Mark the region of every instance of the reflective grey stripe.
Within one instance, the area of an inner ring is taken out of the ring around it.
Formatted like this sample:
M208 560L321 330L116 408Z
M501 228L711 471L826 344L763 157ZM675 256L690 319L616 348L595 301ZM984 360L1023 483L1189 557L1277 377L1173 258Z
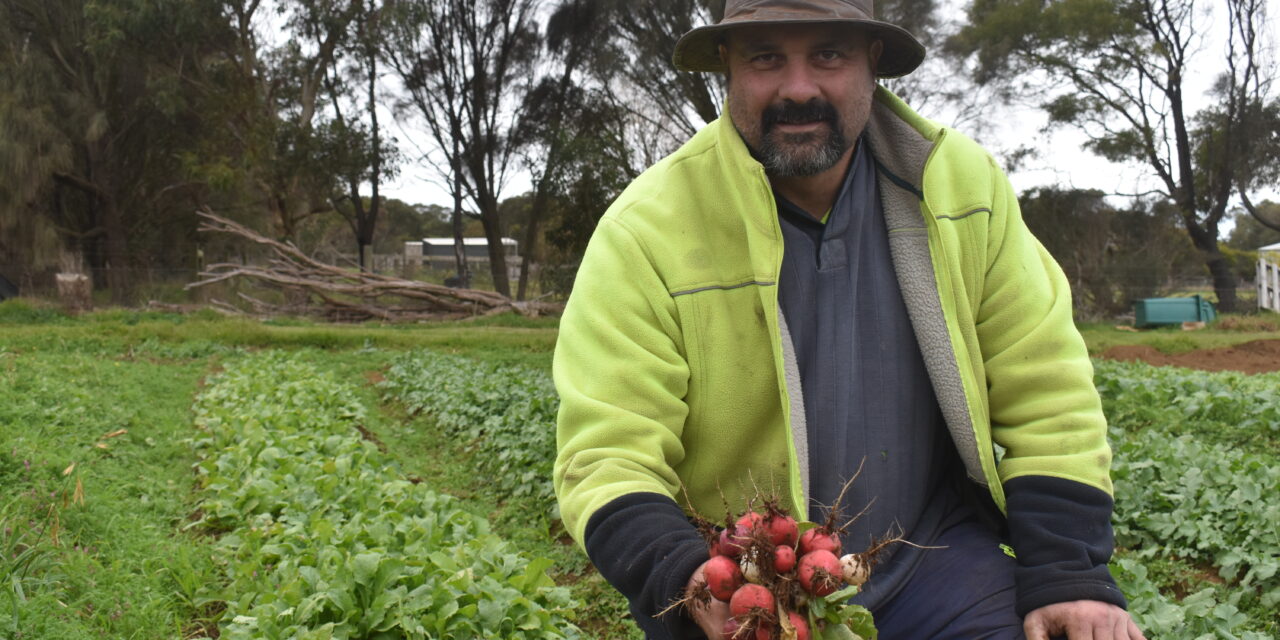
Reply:
M991 210L988 208L979 208L954 216L943 215L935 216L935 219L958 220L965 218L978 213L986 213L990 214Z
M751 281L732 285L714 285L693 289L674 292L669 294L674 297L696 293L711 290L730 290L754 285L761 286L774 286L776 282L760 281Z

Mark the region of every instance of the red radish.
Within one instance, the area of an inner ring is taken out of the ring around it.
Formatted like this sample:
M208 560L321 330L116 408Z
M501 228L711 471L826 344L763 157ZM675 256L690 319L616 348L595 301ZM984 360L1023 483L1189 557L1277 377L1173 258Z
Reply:
M753 611L757 609L763 610L763 617L771 616L775 605L775 598L768 589L762 586L748 583L734 592L729 602L731 616L745 618Z
M832 553L824 549L820 549L801 556L799 562L798 577L802 587L807 591L820 597L825 596L833 592L840 586L841 566L839 559Z
M799 551L801 556L817 550L825 550L835 555L840 554L841 544L839 537L834 533L820 527L806 531L801 537L799 544Z
M869 563L859 554L848 554L840 558L841 570L842 576L845 582L852 585L860 586L866 582L869 577L870 571Z
M721 531L717 546L720 553L727 557L736 558L742 554L744 548L735 541L736 536L731 533L731 529L726 529Z
M742 626L741 622L737 619L731 617L726 620L722 629L722 636L729 639L738 640L740 634L740 630Z
M743 576L736 562L731 558L724 556L716 556L708 560L704 567L704 572L703 576L713 597L728 603L734 592L745 582Z
M772 631L773 631L771 626L766 624L760 624L756 629L754 637L754 640L772 640L773 636Z
M788 612L788 618L791 625L795 630L795 640L810 640L810 631L806 618L795 612Z
M759 528L764 524L764 516L758 512L749 511L740 517L736 523L736 532L739 537L749 537L754 529Z
M799 536L797 522L792 518L782 514L777 514L772 516L766 521L766 525L771 541L774 545L778 545L795 546Z
M778 546L774 551L774 557L773 562L775 571L779 574L786 574L794 569L797 561L795 550L789 546Z
M730 538L740 549L746 549L750 544L755 530L764 526L764 516L755 512L748 512L740 517L732 529L734 533Z

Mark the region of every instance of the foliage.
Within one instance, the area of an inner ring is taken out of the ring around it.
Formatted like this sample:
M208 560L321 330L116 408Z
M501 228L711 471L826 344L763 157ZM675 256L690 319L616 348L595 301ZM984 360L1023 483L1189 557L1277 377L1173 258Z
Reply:
M446 637L562 638L580 636L564 617L574 603L545 576L547 561L526 559L490 533L486 521L462 509L455 500L399 477L399 470L356 431L365 414L350 388L298 361L275 353L234 362L202 393L195 406L197 423L205 433L192 444L206 456L199 466L204 526L228 531L217 544L227 554L228 598L223 638Z
M1189 0L1065 0L1047 3L1023 0L976 0L968 10L969 24L948 42L951 50L977 58L974 74L980 82L1004 85L1023 95L1033 95L1054 126L1066 126L1085 134L1089 150L1111 161L1138 163L1147 171L1164 199L1176 206L1183 224L1212 275L1220 309L1234 312L1236 276L1218 248L1219 226L1235 193L1247 200L1248 193L1276 184L1275 159L1280 152L1280 104L1272 90L1273 68L1265 64L1266 13L1260 0L1232 0L1216 4L1216 15L1207 5ZM1187 79L1207 72L1216 78L1208 108L1193 113L1187 105ZM1214 23L1226 26L1214 36L1225 43L1216 60L1196 59L1200 45Z
M479 454L477 458L478 471L487 476L492 491L543 506L549 515L557 511L551 480L555 451L555 424L558 401L550 375L533 369L479 364L466 359L423 352L403 355L393 362L383 383L388 396L393 397L413 413L428 413L442 427L451 439L473 443Z
M539 39L534 0L429 1L415 0L391 5L385 17L386 42L383 54L408 93L403 111L414 111L422 118L439 153L444 155L438 171L447 181L455 203L454 219L460 219L462 199L470 201L479 213L488 243L490 268L496 292L511 295L506 268L499 198L518 146L517 120L509 117L517 108L538 61Z
M193 148L215 128L206 125L212 110L199 76L231 34L214 3L59 0L48 2L13 0L0 7L0 111L6 143L0 145L0 218L16 214L33 219L13 228L7 219L0 226L16 232L16 238L35 242L36 252L24 257L36 264L48 264L52 232L56 231L58 248L82 254L119 303L127 300L131 283L126 270L137 265L144 245L154 257L171 265L191 256L173 252L194 228L193 217L173 212L174 205L192 196L194 188L173 158ZM173 224L185 217L187 225Z
M1042 188L1024 192L1019 199L1023 217L1031 230L1062 267L1070 282L1077 315L1087 317L1111 317L1131 311L1133 300L1155 296L1177 277L1195 277L1203 274L1184 231L1179 229L1176 214L1167 206L1137 202L1126 208L1119 208L1108 203L1100 191Z
M1245 251L1255 251L1264 246L1280 243L1280 231L1267 227L1244 210L1236 210L1232 218L1233 227L1227 243L1230 247ZM1256 210L1268 220L1280 220L1280 204L1268 200L1257 204Z
M1227 601L1214 603L1214 597L1199 593L1183 601L1186 615L1212 616L1235 621L1217 630L1225 632L1237 625L1277 631L1264 612L1273 611L1280 600L1280 507L1271 499L1280 488L1280 391L1280 373L1252 376L1235 373L1210 373L1100 361L1097 365L1097 382L1111 426L1115 459L1113 465L1116 505L1115 523L1117 544L1130 550L1135 558L1195 558L1210 562L1218 576L1233 586ZM1158 613L1159 605L1144 603L1156 618L1168 621L1184 614ZM1137 571L1130 565L1124 569L1131 574Z
M1280 374L1249 375L1236 372L1197 372L1171 367L1153 367L1144 364L1099 360L1095 362L1097 382L1107 415L1112 422L1175 435L1192 435L1209 443L1233 449L1258 451L1280 456Z
M715 22L723 15L723 3L715 0L666 0L638 3L621 0L608 0L605 4L613 30L600 60L610 66L609 77L619 77L627 88L638 93L639 99L630 101L629 109L650 123L639 143L646 146L644 164L649 164L668 153L703 126L717 118L724 96L723 82L717 74L677 71L669 61L677 40L693 27Z
M1232 640L1273 640L1274 635L1258 631L1242 630L1249 622L1248 617L1235 605L1239 600L1239 592L1225 597L1212 587L1205 587L1180 600L1165 595L1150 575L1147 566L1129 555L1120 555L1110 565L1111 573L1128 600L1130 613L1148 638L1199 640L1215 639Z

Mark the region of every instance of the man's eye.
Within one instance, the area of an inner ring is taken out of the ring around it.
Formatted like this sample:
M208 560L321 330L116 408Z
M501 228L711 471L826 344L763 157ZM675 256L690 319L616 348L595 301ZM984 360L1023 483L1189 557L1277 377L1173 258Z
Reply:
M761 53L751 58L751 61L757 63L771 63L777 61L777 54L771 53Z
M817 56L820 60L827 61L833 61L839 59L841 56L841 52L834 50L825 50L818 52Z

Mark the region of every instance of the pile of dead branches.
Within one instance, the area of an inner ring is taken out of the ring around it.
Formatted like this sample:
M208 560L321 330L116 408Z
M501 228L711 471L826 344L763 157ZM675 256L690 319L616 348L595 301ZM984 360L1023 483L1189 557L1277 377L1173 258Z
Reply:
M205 209L197 212L203 219L199 231L231 234L270 249L272 258L263 266L228 263L211 264L198 274L201 279L186 286L191 289L235 279L246 279L256 284L285 292L284 299L301 301L288 304L272 304L242 293L237 294L258 313L273 315L320 315L331 320L352 322L368 320L415 321L494 315L506 312L515 312L529 317L563 312L563 305L538 301L518 302L494 292L452 287L364 272L322 263L312 259L293 245L268 238L240 224ZM213 301L216 306L229 309L234 307L222 301Z

